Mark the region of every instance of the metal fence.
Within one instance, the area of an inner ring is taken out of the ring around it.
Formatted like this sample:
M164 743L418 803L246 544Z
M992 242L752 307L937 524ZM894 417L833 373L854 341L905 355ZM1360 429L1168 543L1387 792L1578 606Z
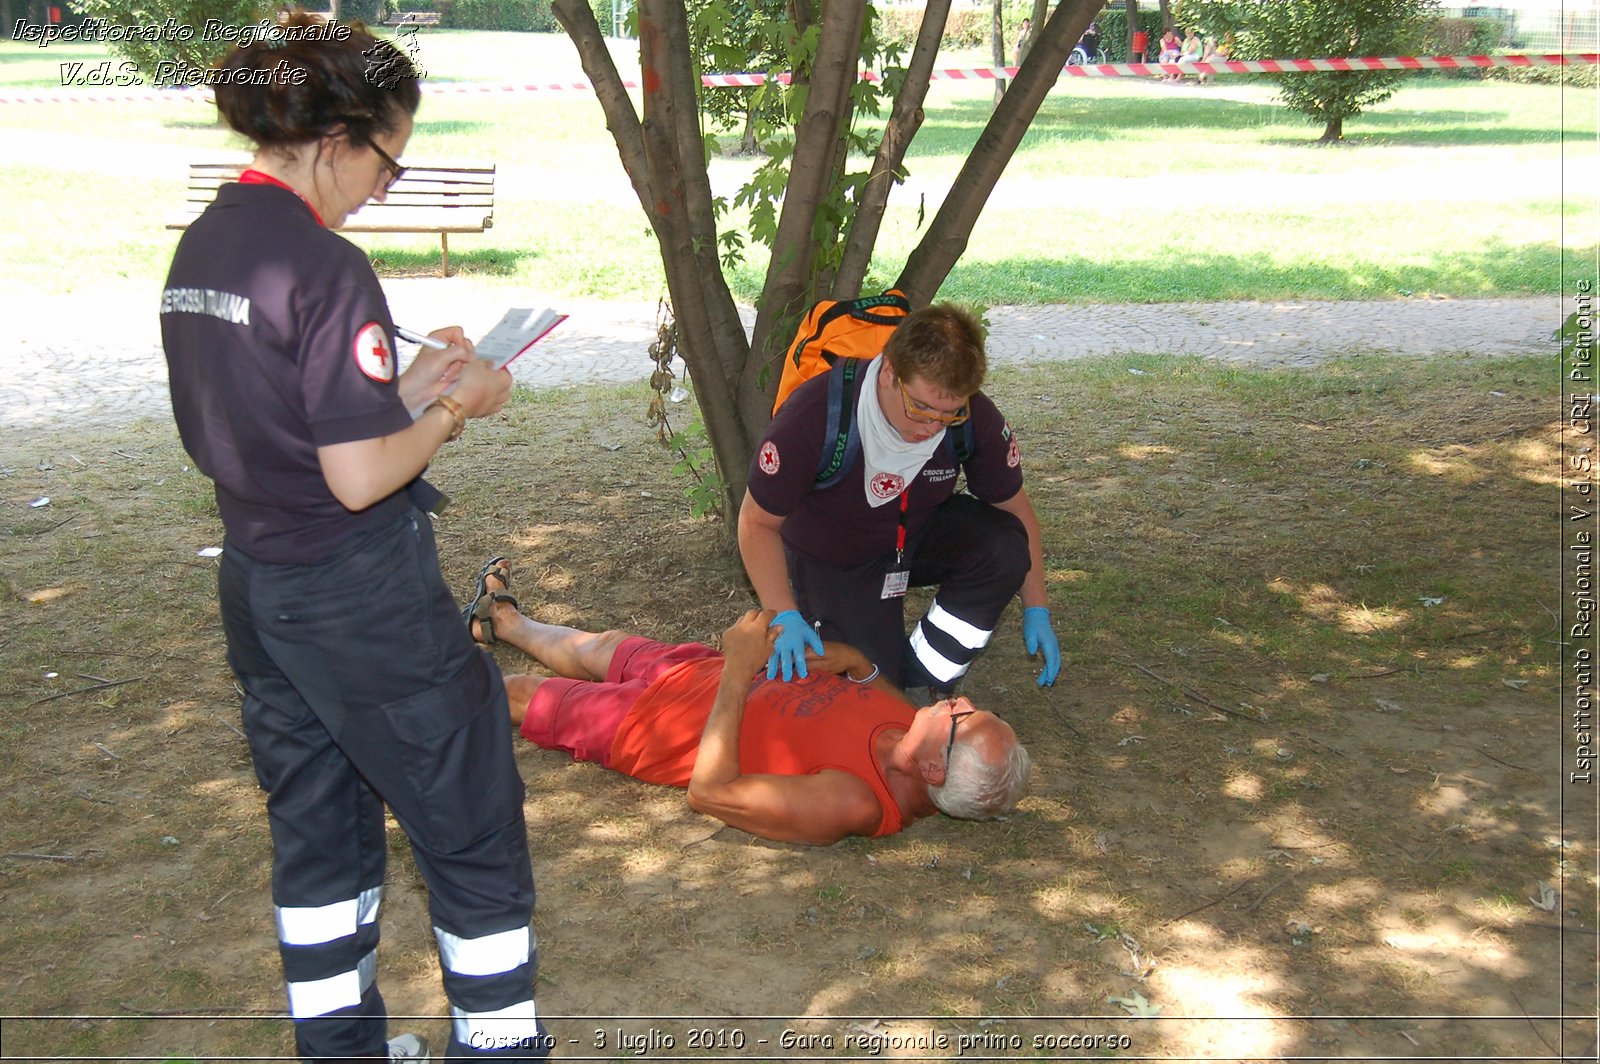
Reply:
M1439 13L1447 17L1490 18L1503 22L1507 28L1504 47L1509 50L1536 52L1594 52L1600 44L1600 4L1569 1L1561 4L1528 4L1516 6L1441 6Z

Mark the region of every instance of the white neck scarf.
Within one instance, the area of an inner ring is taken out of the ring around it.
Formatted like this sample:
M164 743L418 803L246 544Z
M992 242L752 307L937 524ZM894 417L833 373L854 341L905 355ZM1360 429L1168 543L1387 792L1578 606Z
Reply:
M944 430L921 442L909 442L891 425L883 411L878 396L878 383L884 368L884 359L880 354L870 365L859 395L856 419L862 445L862 455L865 466L864 491L869 506L877 507L897 499L943 442Z

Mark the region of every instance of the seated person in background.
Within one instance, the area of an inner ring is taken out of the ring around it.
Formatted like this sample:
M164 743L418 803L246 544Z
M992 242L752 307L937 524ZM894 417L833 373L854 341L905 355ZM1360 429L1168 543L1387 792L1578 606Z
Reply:
M1162 64L1176 63L1181 53L1182 42L1172 26L1167 26L1160 40L1158 61ZM1162 81L1173 81L1178 80L1178 75L1166 74L1162 76Z
M1190 28L1186 33L1177 62L1181 65L1199 62L1204 52L1204 45L1195 28ZM1175 79L1181 82L1183 74L1179 74Z
M1096 62L1099 54L1099 45L1101 34L1097 21L1092 20L1088 27L1080 39L1079 46L1083 49L1087 62Z
M687 787L690 807L765 839L826 845L851 835L886 836L938 811L966 819L987 819L1010 811L1025 792L1030 758L1007 723L960 697L915 710L854 647L829 643L806 679L787 683L764 678L776 634L771 613L750 610L725 633L723 654L699 644L665 645L617 631L595 633L538 622L519 613L503 558L495 558L480 573L477 601L466 611L473 636L481 642L506 641L560 675L553 677L506 675L510 719L530 741L653 783Z
M1228 61L1231 49L1225 39L1220 42L1213 38L1209 38L1205 40L1204 53L1201 62L1222 64ZM1208 84L1215 75L1210 73L1201 73L1196 77L1199 84Z

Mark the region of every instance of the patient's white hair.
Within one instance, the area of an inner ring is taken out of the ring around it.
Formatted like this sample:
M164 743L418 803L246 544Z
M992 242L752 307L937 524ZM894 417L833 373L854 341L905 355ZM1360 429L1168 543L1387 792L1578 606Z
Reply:
M973 744L958 738L951 754L943 785L929 787L930 798L941 811L952 817L977 820L988 819L1010 812L1026 793L1030 763L1029 754L1020 742L1013 742L1006 756L995 763L987 763Z

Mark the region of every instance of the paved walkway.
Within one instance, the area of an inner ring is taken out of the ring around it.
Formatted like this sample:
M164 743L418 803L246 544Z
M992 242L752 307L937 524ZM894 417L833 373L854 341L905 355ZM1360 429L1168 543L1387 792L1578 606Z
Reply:
M997 364L1054 361L1115 354L1180 353L1263 367L1308 367L1331 355L1367 352L1407 355L1499 355L1556 351L1549 337L1568 310L1558 296L1525 299L1447 300L994 307L989 312L991 361ZM170 417L165 368L159 345L155 291L126 287L86 295L60 296L7 307L0 317L0 339L11 367L0 380L0 429L24 430L68 425L116 426L143 417ZM571 302L561 306L571 317L514 367L518 382L534 387L647 380L653 366L645 350L656 332L656 304ZM514 290L455 279L395 279L385 283L397 321L421 329L459 322L474 336L486 331L516 297Z

